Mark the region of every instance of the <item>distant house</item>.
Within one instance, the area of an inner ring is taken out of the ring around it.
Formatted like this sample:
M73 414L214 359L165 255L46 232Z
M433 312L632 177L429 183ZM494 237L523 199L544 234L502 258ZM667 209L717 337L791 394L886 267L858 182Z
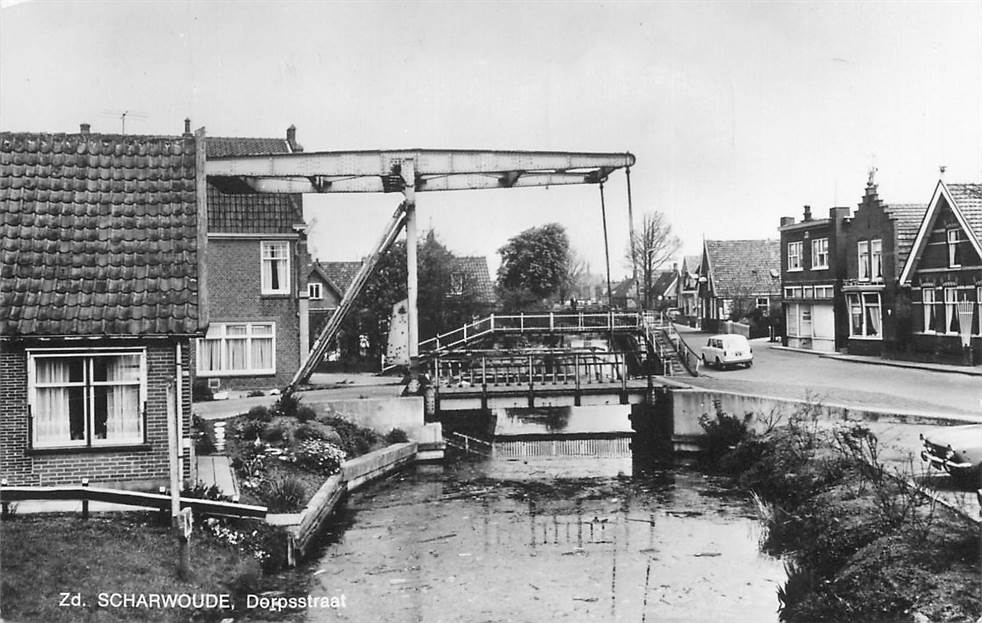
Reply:
M677 302L678 275L677 264L673 264L673 269L655 272L651 289L650 303L643 306L647 309L660 310L676 306ZM612 299L615 308L628 309L637 309L637 289L633 278L626 278L612 287ZM643 283L641 289L642 298L645 296Z
M497 300L486 257L482 256L455 256L451 266L449 296L454 297L466 297L475 314L485 315L494 310Z
M827 218L813 219L810 206L805 206L802 222L795 222L794 217L782 217L780 223L781 271L784 341L787 346L818 351L834 352L845 343L848 333L845 310L841 293L842 281L846 274L846 255L845 232L850 212L849 207L832 207Z
M104 486L149 487L169 482L168 413L172 407L180 440L182 479L192 477L190 352L192 339L203 335L208 321L206 264L203 253L206 229L203 131L171 137L91 134L86 123L79 134L0 133L0 218L3 227L0 291L0 475L12 485L78 484L83 477Z
M926 204L887 204L880 199L871 175L863 199L847 227L844 243L846 270L840 296L846 318L846 348L850 354L895 356L898 352L907 351L912 330L909 297L900 286L900 276L927 208Z
M697 255L686 255L683 259L677 283L677 304L681 315L690 322L698 320L700 307L698 295L701 260L703 256Z
M781 259L780 254L780 242L776 240L705 240L701 265L702 274L706 279L705 283L700 280L699 295L703 329L709 331L719 331L721 321L748 316L756 309L761 314L767 315L772 301L779 297Z
M909 354L918 359L973 365L982 364L982 333L980 319L982 312L982 184L949 184L939 181L924 214L900 276L900 286L910 289L910 329ZM897 315L902 317L898 306Z
M234 181L209 181L207 190L208 210L208 239L207 252L210 325L206 336L196 343L196 374L214 390L270 388L287 385L305 357L308 349L307 268L309 261L302 207L302 195L252 193ZM208 137L207 157L280 154L302 151L295 138L295 130L291 125L285 139Z

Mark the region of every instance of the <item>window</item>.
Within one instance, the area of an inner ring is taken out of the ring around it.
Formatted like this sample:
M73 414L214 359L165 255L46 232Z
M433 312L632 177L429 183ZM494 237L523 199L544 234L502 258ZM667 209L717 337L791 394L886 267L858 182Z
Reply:
M847 302L849 310L849 317L850 337L873 339L882 339L882 319L880 295L877 291L872 293L855 293L847 295Z
M787 249L788 271L798 271L802 270L802 265L801 261L803 244L800 240L796 242L788 242Z
M308 298L314 300L320 300L323 298L322 289L322 284L318 282L309 282L308 285Z
M948 267L956 267L960 266L960 260L958 252L958 248L960 240L960 230L956 229L947 231L947 240L948 262Z
M976 287L976 299L977 303L975 313L973 320L973 329L972 333L976 335L982 335L982 286Z
M800 313L799 326L799 335L803 337L812 337L812 305L800 305L799 308Z
M828 238L819 238L812 240L812 269L827 269L829 265Z
M870 245L869 241L858 241L858 279L862 281L868 281L870 278Z
M870 241L870 275L873 280L882 280L882 239L874 239Z
M146 392L145 356L142 350L123 352L50 353L34 352L29 354L28 371L32 426L32 446L36 448L107 446L143 442L143 408Z
M798 325L798 304L789 304L787 307L786 319L787 331L788 336L799 336Z
M921 292L922 318L922 332L933 333L938 331L938 326L939 316L936 304L936 293L934 289L923 289Z
M770 306L768 297L756 297L755 305L756 309L760 310L766 314L769 310Z
M945 321L945 331L948 333L959 333L961 329L961 323L963 319L972 322L971 311L972 307L970 297L970 289L962 288L946 287L944 291ZM959 309L961 309L963 316L959 314Z
M286 294L290 293L289 276L289 259L288 255L289 243L285 241L279 241L269 242L265 241L261 243L262 252L261 279L261 294Z
M219 375L275 374L275 323L212 323L209 327L206 337L198 340L197 370L200 375L212 376Z
M463 273L455 272L450 274L450 285L448 294L452 296L459 296L463 295L464 285L464 278Z
M829 285L823 286L815 286L814 289L815 294L814 295L816 299L828 299L833 297L833 286Z

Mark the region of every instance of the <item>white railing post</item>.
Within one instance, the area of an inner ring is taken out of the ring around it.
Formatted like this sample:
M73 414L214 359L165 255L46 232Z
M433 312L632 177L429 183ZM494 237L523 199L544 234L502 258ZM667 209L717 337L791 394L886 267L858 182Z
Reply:
M524 332L524 312L520 312L520 332Z
M554 312L550 312L549 315L549 327L550 331L555 329L554 328L555 313Z

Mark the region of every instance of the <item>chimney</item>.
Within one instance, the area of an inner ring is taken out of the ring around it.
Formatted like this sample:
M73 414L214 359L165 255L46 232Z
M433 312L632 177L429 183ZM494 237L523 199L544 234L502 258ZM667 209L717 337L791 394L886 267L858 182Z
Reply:
M780 226L782 227L795 224L795 218L790 216L780 217Z
M80 132L82 135L86 135L90 134L90 124L88 123L81 123L80 126Z
M184 123L184 136L188 137L192 136L191 129L191 122L190 118L185 118Z
M833 221L838 220L849 219L851 210L849 207L834 207L830 208L829 215Z
M290 147L291 151L296 152L303 152L303 146L297 143L296 138L296 126L291 124L287 129L286 134L286 139Z
M811 208L810 205L804 205L804 213L803 222L807 222L812 220Z

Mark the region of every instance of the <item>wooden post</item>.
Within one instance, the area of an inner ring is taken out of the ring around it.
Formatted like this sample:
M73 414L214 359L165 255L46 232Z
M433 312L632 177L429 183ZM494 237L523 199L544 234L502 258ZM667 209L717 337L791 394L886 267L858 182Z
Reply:
M189 551L180 509L180 494L181 488L180 475L181 469L180 464L178 431L177 420L180 416L180 409L176 401L176 385L181 379L176 379L167 383L166 390L168 449L170 468L171 525L178 542L178 570L179 578L183 580L189 579Z
M82 502L82 519L86 521L89 517L89 501L86 493L86 497L83 497ZM89 478L83 478L81 482L81 486L86 489L89 485Z
M5 499L2 503L2 517L5 518L9 517L9 504ZM0 486L7 487L8 485L8 481L5 477L4 479L0 480Z

